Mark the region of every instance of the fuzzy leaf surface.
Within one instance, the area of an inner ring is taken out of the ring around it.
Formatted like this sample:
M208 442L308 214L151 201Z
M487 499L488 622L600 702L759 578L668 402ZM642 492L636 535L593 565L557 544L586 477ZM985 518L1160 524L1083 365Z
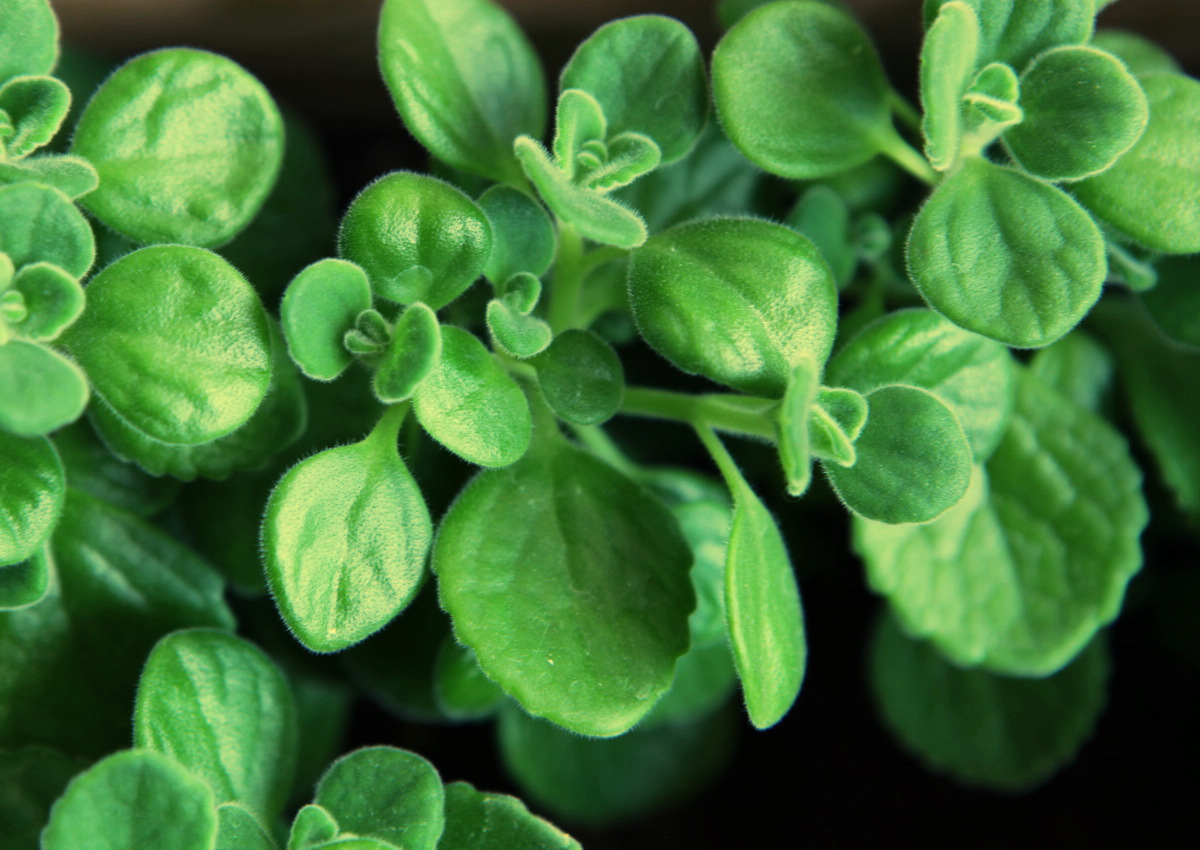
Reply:
M0 83L18 75L47 74L54 68L59 56L59 31L58 22L50 3L45 0L9 0L5 4L5 16L0 28Z
M61 513L66 487L62 462L50 441L43 437L24 438L0 431L0 458L4 459L0 472L0 565L15 564L34 554L49 536Z
M925 140L925 154L935 169L944 170L950 167L956 157L962 132L962 99L973 80L978 63L979 43L981 35L979 19L969 3L957 0L942 5L933 24L926 33L920 57L920 85L921 101L924 111L922 130Z
M454 782L446 785L446 829L438 845L439 850L507 850L518 847L524 850L582 850L581 845L568 835L530 812L521 800L507 795L481 792L466 782Z
M78 419L86 407L89 396L89 386L84 372L72 361L51 349L35 343L14 340L0 347L0 429L21 436L32 437L49 433Z
M290 282L280 306L280 316L291 357L309 378L326 381L336 379L351 363L352 357L343 344L344 333L353 328L358 315L371 307L372 301L370 285L365 272L359 267L344 260L324 259L306 267Z
M480 196L477 202L489 220L493 235L491 254L484 268L484 274L494 285L500 286L515 274L525 271L539 277L548 270L553 260L556 246L556 234L552 223L544 208L535 200L523 192L509 186L501 185L491 187Z
M52 263L75 277L82 277L91 267L96 255L94 235L87 220L66 195L56 189L35 183L26 182L0 187L0 250L9 255L16 269L40 261Z
M590 331L578 329L568 329L557 336L550 345L534 362L537 369L539 386L554 412L565 421L582 425L600 424L615 415L620 406L624 393L624 373L619 357L609 344Z

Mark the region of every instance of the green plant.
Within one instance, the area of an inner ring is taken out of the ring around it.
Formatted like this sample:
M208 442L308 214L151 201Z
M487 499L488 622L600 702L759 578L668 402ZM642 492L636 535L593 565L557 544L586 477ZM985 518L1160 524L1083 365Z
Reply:
M800 592L779 521L833 495L847 508L869 586L889 603L872 642L871 678L884 720L926 762L969 783L1015 790L1037 785L1075 755L1103 707L1108 670L1104 636L1143 560L1139 540L1150 514L1109 390L1119 373L1136 427L1187 515L1200 511L1200 448L1190 428L1197 361L1196 251L1200 251L1200 85L1138 36L1094 31L1097 0L926 2L919 112L889 85L866 33L837 3L721 3L728 29L707 68L696 38L680 21L648 14L607 23L581 44L559 76L548 145L545 76L527 37L491 0L384 0L379 29L379 66L406 128L435 158L437 176L397 170L361 189L333 235L306 133L240 65L204 50L168 49L137 56L111 74L77 115L67 153L38 153L67 121L72 93L54 76L58 28L46 0L2 0L0 12L0 478L0 778L19 847L67 848L578 847L514 799L442 782L428 761L404 750L374 746L335 759L350 683L403 716L462 721L495 717L503 760L534 801L575 824L628 820L689 791L718 770L732 733L726 703L739 684L750 723L767 730L787 715L801 690L808 652ZM618 416L665 420L692 434L722 478L660 465L610 423ZM762 196L763 172L784 179L789 212ZM638 337L677 371L654 384ZM281 231L307 228L318 246L285 251ZM726 435L767 444L773 458L727 449ZM804 501L772 511L760 495L765 486ZM335 674L295 646L342 660ZM132 751L125 725L136 687Z

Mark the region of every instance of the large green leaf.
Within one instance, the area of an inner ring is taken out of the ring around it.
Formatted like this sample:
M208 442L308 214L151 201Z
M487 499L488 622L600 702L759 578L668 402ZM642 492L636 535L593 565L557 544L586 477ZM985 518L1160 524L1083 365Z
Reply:
M218 820L218 829L214 850L277 850L268 834L249 810L237 804L225 803L217 806Z
M249 223L266 199L280 170L284 146L283 121L269 93L255 78L227 57L195 49L173 48L144 53L121 66L90 99L75 129L71 150L97 167L101 184L82 201L90 212L111 228L141 243L173 242L208 247L225 243Z
M49 536L58 520L65 494L65 483L63 465L53 445L45 437L23 438L0 431L0 523L0 567L22 561L34 554Z
M480 792L466 782L453 782L445 787L446 811L445 831L438 845L438 850L510 850L517 847L523 850L583 850L578 842L546 821L532 814L521 801L508 795Z
M673 515L647 491L591 455L547 433L525 458L507 469L484 471L462 492L442 522L434 553L440 603L452 615L456 639L473 650L483 670L529 711L584 735L617 736L635 724L670 686L676 659L687 650L687 617L696 602L687 573L692 558Z

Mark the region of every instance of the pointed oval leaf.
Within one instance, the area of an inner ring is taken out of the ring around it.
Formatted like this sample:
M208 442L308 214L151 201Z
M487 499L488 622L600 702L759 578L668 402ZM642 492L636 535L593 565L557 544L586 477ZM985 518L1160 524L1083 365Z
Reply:
M481 275L492 253L492 228L483 210L457 188L439 179L409 172L394 172L371 183L353 200L342 221L338 238L339 254L364 268L377 295L405 304L422 301L437 310L454 300ZM411 270L422 266L426 271L415 276Z
M354 327L358 315L371 307L372 299L369 281L361 268L347 261L335 259L324 259L305 267L289 284L280 306L280 316L291 357L307 376L316 380L328 381L337 378L353 359L342 343L345 333Z
M0 346L0 429L22 436L31 437L51 432L78 419L87 405L89 388L84 372L74 363L53 350L34 343L15 340Z
M925 155L936 170L947 170L957 157L962 131L962 99L973 80L978 63L980 25L974 9L966 2L953 0L942 5L933 24L926 33L920 56L920 92L924 115L922 129L925 140Z
M232 60L203 50L172 48L145 53L120 66L90 99L75 128L71 150L96 166L101 185L81 202L103 223L139 243L173 242L210 248L227 242L252 220L275 183L282 161L285 133L277 106L261 83Z
M712 69L714 98L724 131L747 158L768 172L791 178L812 179L848 170L866 162L879 152L883 141L893 132L889 107L889 87L879 60L867 35L846 12L820 2L770 4L746 16L725 35L714 52Z
M445 831L438 846L442 850L509 850L514 847L526 850L582 850L581 845L568 835L530 812L521 801L508 795L479 792L467 782L452 782L445 787L446 811Z
M1149 122L1139 141L1110 169L1071 188L1091 211L1147 247L1168 253L1186 254L1200 252L1200 81L1178 74L1158 73L1139 78L1150 108Z
M279 815L290 790L297 749L297 715L291 688L280 669L258 648L241 638L216 630L195 629L175 632L159 641L147 659L139 682L133 720L134 745L162 753L211 785L217 803L240 802L263 823L270 823Z
M0 24L0 83L15 76L27 74L48 74L54 67L59 57L59 30L56 16L48 0L9 0L5 4L4 20Z
M1103 238L1095 223L1072 198L1060 190L1017 171L973 157L940 185L919 213L910 233L907 255L910 277L928 303L956 324L1014 347L1029 348L1047 345L1065 334L1083 318L1099 297L1107 271Z
M442 354L439 362L419 386L413 398L413 409L420 424L438 442L467 461L483 466L499 467L513 463L525 453L531 439L532 425L528 403L522 390L495 361L478 339L466 331L447 325L442 330Z
M1002 139L1016 162L1024 169L1048 181L1079 180L1107 170L1138 141L1147 126L1149 112L1146 97L1137 81L1117 57L1092 47L1071 46L1052 49L1037 57L1020 77L1020 105L1024 112L1024 121L1006 131Z
M509 469L483 472L461 493L442 522L434 553L440 603L453 617L456 639L473 650L484 672L531 712L587 736L614 736L632 728L670 686L676 659L688 649L687 617L696 602L687 573L692 558L673 515L648 492L592 455L547 435L546 441Z
M484 275L495 285L500 286L518 272L527 272L539 277L548 270L553 260L556 246L556 234L552 223L544 208L535 200L523 192L506 185L489 187L476 201L489 220L493 236L491 254L484 268Z
M537 55L518 25L499 5L489 0L387 0L382 11L379 30L379 60L384 79L407 129L436 157L455 167L503 182L520 182L520 171L512 155L512 139L524 133L540 138L545 128L545 82Z
M904 630L934 642L942 653L961 666L979 666L1007 675L1044 676L1061 668L1119 611L1126 585L1142 563L1138 539L1147 518L1140 477L1123 438L1104 421L1067 400L1026 372L1019 371L1015 417L985 471L976 474L965 499L939 519L926 525L892 525L856 520L854 547L865 560L872 589L887 596Z
M8 254L17 270L26 264L42 261L53 263L76 277L82 277L92 265L96 255L95 244L91 226L66 195L48 186L25 182L0 188L0 250Z
M380 746L360 749L341 757L330 766L317 785L314 801L331 815L343 832L366 838L380 840L398 848L435 848L443 831L445 798L441 779L431 763L414 753L391 747Z
M386 625L414 598L424 578L425 559L431 540L431 521L420 490L397 453L395 428L385 419L365 441L320 452L291 468L276 485L267 504L262 536L268 583L284 621L303 644L314 652L335 652L359 642Z
M83 289L75 278L51 263L37 262L22 267L13 281L12 288L22 294L28 315L17 329L22 336L35 341L44 342L54 340L77 319L84 309L85 297Z
M227 803L217 806L218 828L214 850L276 850L275 845L267 833L248 809L234 803Z
M755 219L711 219L678 226L655 236L632 255L629 277L630 305L639 330L652 347L685 372L703 375L751 394L782 397L789 373L802 356L822 366L829 354L836 325L836 288L828 266L808 238L782 226Z
M42 76L22 76L11 79L0 88L0 108L13 122L13 133L2 142L9 156L15 159L23 158L49 142L58 131L70 107L72 95L66 85L54 77Z
M608 420L619 410L624 393L624 375L621 363L613 348L589 330L568 329L557 336L547 349L534 361L540 387L547 401L558 416L567 422L583 425L596 425Z
M418 302L406 309L394 327L386 349L383 353L372 383L376 397L385 404L397 403L409 399L423 380L428 376L440 360L442 348L442 333L434 311L424 303Z
M648 136L659 147L664 165L680 159L692 149L707 120L708 92L703 59L698 44L688 27L675 19L656 15L639 15L610 22L594 32L577 49L561 73L560 89L580 89L592 95L602 107L610 137L630 131Z
M56 155L50 154L31 157L21 161L0 163L0 183L14 183L29 181L44 184L61 192L71 199L77 199L95 190L99 184L99 175L93 166L81 157L69 155Z
M65 480L62 462L50 441L42 437L24 438L0 431L0 458L4 459L0 471L0 565L16 564L35 554L49 536L59 518L65 494Z
M266 315L254 290L232 266L211 251L183 246L157 246L134 251L106 268L87 287L88 309L63 337L63 344L79 359L99 396L133 427L162 442L192 444L218 439L244 424L261 404L271 382L271 346Z

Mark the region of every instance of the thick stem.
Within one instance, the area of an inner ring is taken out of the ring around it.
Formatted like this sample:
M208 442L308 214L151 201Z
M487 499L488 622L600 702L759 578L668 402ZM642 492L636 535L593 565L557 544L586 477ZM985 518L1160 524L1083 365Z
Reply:
M550 297L547 319L555 335L575 325L584 271L582 238L574 226L559 222L558 251L555 261L555 272Z
M879 138L881 152L918 179L931 186L937 185L939 176L922 154L915 149L904 140L893 127L889 127L888 131Z
M697 396L658 389L631 387L626 390L621 412L628 415L643 416L681 422L689 425L710 427L748 437L774 441L776 436L771 412L777 404L775 400L737 395L719 395Z

